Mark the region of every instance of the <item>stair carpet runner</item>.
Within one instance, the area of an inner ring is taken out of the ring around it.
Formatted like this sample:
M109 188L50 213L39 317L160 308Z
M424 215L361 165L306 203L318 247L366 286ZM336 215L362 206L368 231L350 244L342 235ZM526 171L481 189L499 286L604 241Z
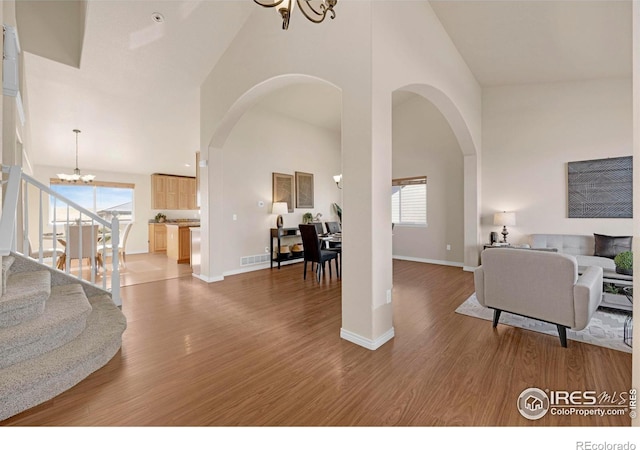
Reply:
M23 258L17 255L2 257L2 284L0 292L0 420L6 419L30 408L47 401L67 390L107 363L121 348L123 334L126 328L126 318L114 304L108 293L94 293L88 298L80 283L52 285L52 272L35 263L27 270L11 270L16 258Z

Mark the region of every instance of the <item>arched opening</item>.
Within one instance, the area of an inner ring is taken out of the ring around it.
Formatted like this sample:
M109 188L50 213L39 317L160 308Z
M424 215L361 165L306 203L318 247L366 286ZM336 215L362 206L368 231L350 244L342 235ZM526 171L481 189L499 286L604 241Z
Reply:
M284 220L284 228L297 228L304 213L319 214L323 221L337 219L333 204L340 202L340 192L332 178L341 171L341 91L334 85L318 78L304 75L284 75L269 79L255 86L238 99L227 112L212 136L206 155L207 165L201 186L202 194L202 213L208 220L203 220L203 247L209 251L207 256L203 251L202 272L208 281L216 281L227 275L270 267L273 255L269 238L270 229L276 227L275 216L271 214L272 202L272 181L274 173L292 176L293 201ZM296 201L295 182L296 172L313 175L312 203Z
M431 135L442 141L434 145L445 145L450 148L457 147L461 153L461 157L448 155L462 161L461 173L459 168L451 167L451 164L460 164L451 160L446 163L455 179L454 184L448 183L449 192L443 192L446 198L439 197L438 200L445 203L441 208L445 215L443 219L454 222L459 219L462 229L462 240L458 241L457 247L453 240L460 237L458 227L448 228L449 235L441 233L440 240L435 241L440 247L429 258L427 253L422 259L434 259L438 261L461 263L467 269L475 267L478 263L479 255L478 243L479 223L479 178L478 174L479 160L479 152L466 123L458 108L444 92L432 86L424 84L411 84L395 90L393 94L396 106L401 108L408 105L412 100L414 108L428 116L434 128ZM423 127L420 132L424 138L429 129ZM426 104L415 100L416 96L421 97ZM446 183L440 185L441 190L448 188ZM454 136L457 144L451 141ZM412 117L419 122L420 118ZM462 216L458 208L462 208ZM453 204L460 201L461 205Z
M393 258L463 267L464 261L464 158L457 140L446 119L434 104L420 95L404 91L397 91L393 93L393 112L392 121L393 153L392 176L394 182L392 199L394 228L393 237ZM409 184L407 178L426 177L424 184Z

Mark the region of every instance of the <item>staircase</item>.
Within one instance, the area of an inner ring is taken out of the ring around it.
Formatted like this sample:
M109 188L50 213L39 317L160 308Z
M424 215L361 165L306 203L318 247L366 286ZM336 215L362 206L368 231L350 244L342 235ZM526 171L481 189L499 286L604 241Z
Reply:
M6 419L52 398L67 390L107 363L120 349L127 320L112 300L110 293L25 257L13 253L2 257L2 284L0 292L0 420Z

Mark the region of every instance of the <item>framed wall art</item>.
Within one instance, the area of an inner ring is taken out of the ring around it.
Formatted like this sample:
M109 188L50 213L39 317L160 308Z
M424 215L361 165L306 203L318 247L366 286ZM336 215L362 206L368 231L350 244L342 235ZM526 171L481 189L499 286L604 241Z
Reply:
M296 208L314 208L314 177L312 173L295 172L296 200Z
M278 173L272 173L272 202L287 202L289 213L294 213L294 208L295 195L294 190L294 175Z
M633 218L632 212L633 196L633 175L632 156L573 162L568 162L568 218Z

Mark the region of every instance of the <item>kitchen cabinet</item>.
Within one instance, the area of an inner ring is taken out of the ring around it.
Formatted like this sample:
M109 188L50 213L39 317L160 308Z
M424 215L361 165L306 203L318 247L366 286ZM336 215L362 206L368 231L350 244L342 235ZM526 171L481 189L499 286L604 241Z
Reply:
M163 223L149 223L149 253L153 253L164 252L167 250L167 234L166 225Z
M151 179L152 193L151 197L152 203L151 208L155 210L192 210L197 209L196 188L196 179L193 177L189 177L161 174L152 174Z
M171 176L168 175L166 185L166 196L167 200L166 209L171 210L181 209L179 206L179 186L180 178ZM183 209L187 208L182 208Z
M167 180L167 176L155 174L151 176L152 194L152 209L166 209L167 201L166 195L167 193L167 189L166 184Z
M196 202L196 180L193 178L183 178L178 179L178 190L179 194L178 201L178 209L197 209Z
M166 225L167 233L167 257L179 263L190 263L191 242L190 227L193 227L194 223L184 222L182 223L170 223Z

